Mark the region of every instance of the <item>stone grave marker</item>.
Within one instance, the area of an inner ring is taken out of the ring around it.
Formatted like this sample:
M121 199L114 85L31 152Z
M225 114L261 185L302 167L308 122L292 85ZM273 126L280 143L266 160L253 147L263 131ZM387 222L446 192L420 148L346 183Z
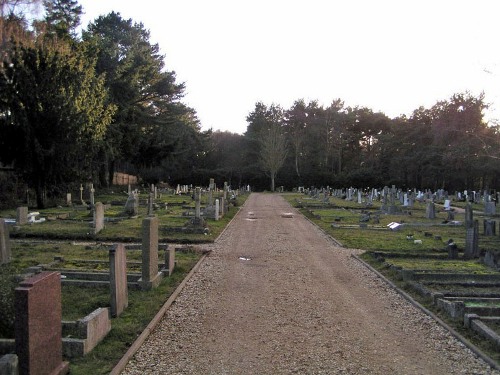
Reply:
M487 236L492 236L496 235L496 222L495 220L491 220L485 219L483 223L484 231L484 235Z
M19 360L19 374L67 374L69 370L69 364L62 361L62 324L61 289L60 272L42 272L20 283L19 287L15 289L15 342L16 350Z
M67 193L66 196L66 205L68 206L72 206L72 197L71 193Z
M18 207L16 211L16 224L19 225L24 225L28 223L28 207Z
M158 217L146 217L142 223L142 275L139 283L144 290L149 290L157 287L161 282L163 274L158 271L158 224L159 220Z
M80 201L82 205L85 205L85 203L83 199L83 191L84 189L82 184L81 184L79 189L80 191Z
M219 219L219 210L220 212L219 205L219 199L216 199L215 202L215 209L214 218L217 222Z
M165 248L165 267L163 271L164 272L169 276L173 273L175 266L175 248L170 248L172 249L167 248L166 250Z
M4 219L0 219L0 265L2 264L9 263L11 259L11 251L9 233L7 225Z
M478 235L479 237L479 225L478 220L473 220L473 212L472 207L469 201L466 206L465 213L466 240L464 254L464 258L470 259L479 256Z
M430 201L427 203L426 212L426 218L428 219L432 219L436 218L435 207L435 206L434 202Z
M487 215L495 215L496 213L496 209L495 202L493 201L488 201L484 203L484 214Z
M125 213L129 215L130 216L136 216L138 215L138 211L139 201L137 194L135 192L131 192L129 195L125 205Z
M109 250L110 270L110 312L112 317L118 317L128 305L128 291L126 267L126 256L124 244L116 244Z
M104 229L104 206L101 202L97 202L95 205L93 212L93 214L94 234L98 234L100 232Z

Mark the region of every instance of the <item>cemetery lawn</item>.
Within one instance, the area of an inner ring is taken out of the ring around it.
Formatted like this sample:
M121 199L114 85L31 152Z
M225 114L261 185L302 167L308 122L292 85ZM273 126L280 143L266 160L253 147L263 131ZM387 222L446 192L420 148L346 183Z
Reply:
M5 317L0 324L0 338L13 338L14 310L14 288L18 285L14 275L26 273L30 267L40 267L46 270L64 271L69 270L109 273L109 248L115 243L137 243L131 249L127 249L127 273L141 274L141 261L142 221L147 216L146 195L140 196L139 217L128 217L124 212L126 196L106 192L96 196L96 201L110 205L105 210L105 229L98 234L93 234L92 216L87 206L58 207L44 210L29 210L39 212L38 218L45 218L44 222L10 227L11 247L12 258L10 264L0 267L0 315ZM82 358L69 360L71 374L108 374L202 256L202 243L212 243L222 232L248 196L244 195L230 201L229 211L219 220L205 219L205 230L196 232L182 229L190 227L190 220L194 217L195 203L189 195L164 195L156 201L158 208L153 212L159 219L159 242L176 247L176 266L173 274L163 279L159 287L150 291L140 291L129 287L128 306L120 316L111 320L112 329L106 337L93 351ZM62 320L76 320L84 317L100 307L110 307L109 287L99 287L85 288L62 283ZM0 210L0 217L16 219L16 210ZM164 251L159 250L159 264L164 262ZM202 208L206 203L202 197Z
M454 222L447 222L448 214L443 208L444 202L436 202L436 219L426 219L426 203L416 202L411 210L400 206L398 201L399 215L382 214L380 202L374 201L371 206L353 201L329 197L329 202L325 203L320 199L314 199L303 194L282 194L286 200L341 245L345 247L365 250L360 258L378 271L486 353L491 358L500 363L500 353L496 347L483 337L464 327L463 319L453 319L444 311L438 309L431 297L423 295L416 291L411 281L403 280L403 272L412 272L431 275L438 274L445 278L449 275L454 275L459 281L449 283L445 281L434 282L430 280L422 284L428 291L460 296L500 296L500 282L482 283L480 279L467 284L465 278L473 280L475 276L479 277L500 276L499 271L486 265L479 259L464 259L463 253L466 241L465 216L464 209L466 203L452 201L451 207L456 207ZM498 251L500 244L500 236L483 236L482 224L484 207L478 204L473 204L474 218L479 220L479 247L481 251ZM453 239L459 250L458 259L449 259L447 245L448 239ZM500 323L492 323L489 327L500 335ZM403 225L395 230L388 229L389 223L398 223ZM468 302L468 306L484 306L485 302ZM486 303L487 306L500 307L498 300Z
M94 234L92 226L93 217L89 207L78 205L67 207L61 205L55 208L45 209L30 209L29 212L40 212L38 218L42 218L46 221L37 223L14 227L10 232L11 238L25 238L96 241L107 242L141 242L142 219L147 218L147 207L146 203L148 195L139 195L139 213L137 217L129 217L124 212L126 198L122 194L114 195L109 192L105 192L101 195L97 194L95 200L107 204L104 215L105 227L100 233ZM191 196L187 195L164 195L155 201L158 207L153 213L159 218L159 242L188 243L202 243L213 242L219 235L237 212L237 207L243 204L248 195L241 195L231 202L229 211L218 222L211 218L205 219L205 230L191 230L189 223L194 216L195 203ZM0 212L0 217L16 219L16 210L4 210ZM207 196L202 196L201 204L202 208L206 203Z

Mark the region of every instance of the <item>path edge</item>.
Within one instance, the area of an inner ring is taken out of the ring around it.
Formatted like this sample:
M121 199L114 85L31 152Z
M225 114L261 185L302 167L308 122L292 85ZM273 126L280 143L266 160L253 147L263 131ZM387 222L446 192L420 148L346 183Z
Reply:
M351 253L351 256L375 274L388 285L399 294L414 306L432 318L445 329L450 332L453 336L461 342L477 356L486 362L491 367L497 370L500 370L500 364L486 354L479 348L463 336L432 312L415 300L408 294L387 278L377 270L356 255Z
M115 366L109 374L112 375L119 375L123 371L130 360L135 354L160 322L167 311L177 298L193 275L197 272L201 265L209 254L210 253L204 253L197 263L170 296L154 317L139 336L137 338L120 360ZM215 240L214 243L218 241L221 236L226 232L226 230L233 221L240 213L245 205L248 198L242 206L238 207L238 211Z

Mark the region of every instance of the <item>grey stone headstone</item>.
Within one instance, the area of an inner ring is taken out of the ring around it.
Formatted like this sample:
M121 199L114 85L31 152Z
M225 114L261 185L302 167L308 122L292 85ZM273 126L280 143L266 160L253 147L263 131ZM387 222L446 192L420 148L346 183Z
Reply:
M490 201L486 201L484 205L484 214L487 215L495 215L496 213L496 209L495 202Z
M118 317L125 309L128 305L128 289L127 280L126 257L125 248L123 244L117 244L109 251L110 269L110 312L112 317Z
M130 216L137 216L138 214L138 207L139 203L138 196L133 192L132 191L129 195L125 205L125 212Z
M98 234L100 232L104 229L104 206L101 202L97 202L95 205L93 212L94 226L94 234Z
M139 283L144 290L149 290L158 286L162 279L162 274L158 269L158 225L159 219L156 217L146 217L142 223L142 274Z
M219 210L220 212L219 205L219 199L216 199L215 202L215 212L214 217L217 222L219 219Z
M0 265L2 264L9 263L11 259L11 250L9 234L8 228L6 223L4 219L0 219Z
M16 213L16 224L19 225L24 225L28 223L28 207L18 207Z
M431 219L432 219L436 218L435 207L435 206L434 202L431 201L427 203L426 212L426 218Z

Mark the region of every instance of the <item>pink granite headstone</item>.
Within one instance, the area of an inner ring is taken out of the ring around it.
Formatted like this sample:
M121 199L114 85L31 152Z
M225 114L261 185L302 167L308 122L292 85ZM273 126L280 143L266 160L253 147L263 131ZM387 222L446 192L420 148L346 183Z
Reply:
M15 333L16 353L19 359L19 374L52 374L56 375L69 373L69 364L62 361L62 324L61 289L60 272L42 272L20 283L19 287L15 289Z

